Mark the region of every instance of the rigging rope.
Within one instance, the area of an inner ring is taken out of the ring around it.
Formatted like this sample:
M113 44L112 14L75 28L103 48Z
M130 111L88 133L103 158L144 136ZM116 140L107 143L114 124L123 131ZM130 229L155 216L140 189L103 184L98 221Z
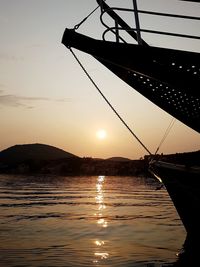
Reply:
M100 6L98 5L95 9L88 14L82 21L74 26L75 31L76 30L90 17Z
M149 150L142 142L137 136L130 128L127 124L119 114L109 101L101 91L97 85L87 71L78 58L74 52L71 47L68 47L70 51L82 69L86 75L92 83L103 98L110 107L112 110L124 125L134 137L142 146L148 153L149 155L153 155L152 154Z
M155 152L155 156L156 155L158 151L168 135L174 124L176 120L177 119L173 118L172 119L169 125L166 130L164 135L159 144Z
M112 110L124 125L134 137L142 146L148 153L149 155L153 155L152 154L149 150L142 142L137 136L130 128L127 124L123 119L112 105L101 91L97 85L91 77L76 55L71 48L72 47L68 47L70 51L82 69L86 75L92 83L103 98L110 107ZM154 155L156 155L166 138L174 124L176 120L177 119L173 118L170 123L166 130L164 135L159 144L156 150ZM95 9L90 12L82 21L74 26L74 30L76 30L93 14L100 6L98 5ZM107 0L103 0L105 1Z

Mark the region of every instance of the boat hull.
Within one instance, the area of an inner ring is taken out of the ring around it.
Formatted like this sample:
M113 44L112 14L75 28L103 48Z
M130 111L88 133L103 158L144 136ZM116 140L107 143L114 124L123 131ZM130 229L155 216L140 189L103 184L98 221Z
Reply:
M182 165L177 165L160 161L157 161L150 163L150 171L159 179L160 179L165 186L170 196L186 230L188 235L192 238L200 237L200 217L198 213L200 213L200 168L198 167L194 168Z

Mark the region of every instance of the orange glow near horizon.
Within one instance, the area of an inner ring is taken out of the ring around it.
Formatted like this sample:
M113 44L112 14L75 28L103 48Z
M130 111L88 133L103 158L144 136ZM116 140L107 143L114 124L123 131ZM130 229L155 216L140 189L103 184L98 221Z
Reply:
M104 158L119 157L138 159L144 156L146 152L127 130L108 106L94 90L92 85L68 51L61 43L61 37L66 26L66 15L69 24L83 16L82 11L91 9L91 0L83 1L75 0L63 1L58 5L55 0L48 7L49 12L46 12L46 5L41 1L24 1L22 10L17 1L1 1L0 18L1 43L0 66L0 119L1 123L0 134L1 138L0 151L19 144L31 144L36 143L45 144L59 148L80 157ZM94 77L107 97L125 121L152 153L156 150L171 120L171 116L138 93L112 73L94 58L84 52L81 57L87 69L94 71ZM160 153L167 154L195 151L200 150L200 135L177 120L161 148ZM171 42L171 38L167 40L161 36L151 39L149 34L149 41L153 46L175 48L176 45L180 50L200 50L199 43L190 44L182 41L178 38ZM96 23L87 23L86 31L89 35L98 40L102 35L102 27ZM186 11L187 1L174 1L173 5L166 3L172 13L176 11ZM140 4L148 11L155 3L140 0ZM172 28L176 27L176 32L182 31L182 25L172 23ZM190 11L195 16L200 13L197 7ZM59 15L59 20L52 20L52 12ZM95 22L99 22L99 17L96 12L93 17ZM42 14L36 20L34 14ZM196 31L200 27L194 26L192 30ZM52 31L46 32L47 25ZM156 0L156 9L160 4Z

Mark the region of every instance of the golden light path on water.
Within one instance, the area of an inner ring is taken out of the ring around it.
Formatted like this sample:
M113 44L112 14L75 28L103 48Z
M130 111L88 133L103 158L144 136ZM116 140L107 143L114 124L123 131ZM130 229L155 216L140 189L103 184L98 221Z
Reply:
M19 176L0 175L0 207L1 211L0 218L1 239L0 246L0 266L43 266L56 267L60 266L87 267L91 266L96 267L104 266L121 267L125 266L140 267L149 266L160 267L177 260L175 253L181 249L184 242L185 232L165 189L155 190L158 184L146 178L138 177L103 176L81 177L47 177L40 176L36 177Z
M100 227L104 228L108 227L108 223L104 217L104 212L106 208L106 206L104 203L104 193L103 186L105 182L105 176L98 176L96 186L96 194L95 198L97 206L97 211L94 215L96 216L97 220L97 226ZM108 252L104 250L104 246L106 243L106 241L105 240L101 240L97 239L99 240L95 240L95 245L97 246L97 250L94 252L95 260L92 262L97 264L102 260L104 260L108 258L109 257L109 253Z

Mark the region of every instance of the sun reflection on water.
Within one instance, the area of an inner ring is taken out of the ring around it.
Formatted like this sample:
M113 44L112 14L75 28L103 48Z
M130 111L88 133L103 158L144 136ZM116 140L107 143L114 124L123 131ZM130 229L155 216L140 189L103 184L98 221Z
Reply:
M108 253L95 253L95 256L97 256L101 259L107 259L109 255Z
M101 246L105 244L105 242L103 241L96 240L95 243L97 246Z
M95 215L97 219L96 222L99 228L100 226L102 230L108 227L108 222L106 221L106 217L104 213L106 206L104 202L104 193L103 186L105 182L105 176L98 176L96 186L96 194L95 199L97 206L97 212L93 215ZM93 260L93 263L99 264L100 261L103 260L107 259L109 257L109 253L106 251L105 250L105 246L106 242L107 241L98 239L94 241L94 243L96 246L95 253L94 251L95 260Z

